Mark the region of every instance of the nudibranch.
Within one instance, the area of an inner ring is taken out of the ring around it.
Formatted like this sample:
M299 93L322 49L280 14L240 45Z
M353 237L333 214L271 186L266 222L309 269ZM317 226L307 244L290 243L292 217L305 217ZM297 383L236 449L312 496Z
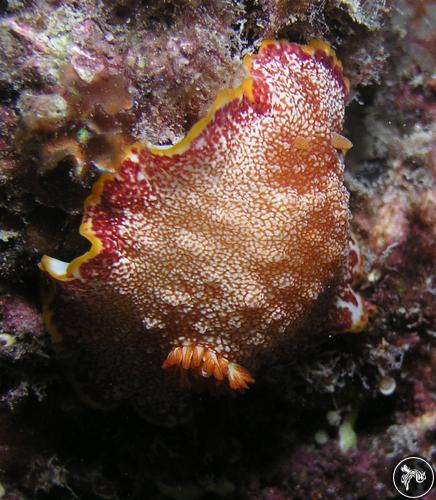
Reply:
M73 341L92 352L100 365L133 388L132 393L159 393L169 371L193 381L204 378L223 382L232 389L245 389L251 384L260 365L289 355L287 347L319 331L361 331L367 318L362 300L351 287L360 270L360 255L350 232L349 194L343 184L344 154L352 145L341 133L349 84L334 51L325 43L317 40L306 45L270 40L263 42L256 56L245 56L246 77L238 88L221 91L206 116L193 126L184 139L169 148L136 143L130 146L113 172L102 174L86 201L80 232L91 244L89 251L68 263L44 255L39 266L55 282L57 290L47 308L46 320L55 341Z

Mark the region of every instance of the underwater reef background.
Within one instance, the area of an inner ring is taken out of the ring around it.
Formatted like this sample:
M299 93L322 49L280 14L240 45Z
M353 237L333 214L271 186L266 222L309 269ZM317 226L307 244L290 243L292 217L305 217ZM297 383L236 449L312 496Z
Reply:
M254 499L258 500L397 498L390 478L395 464L406 455L420 455L436 464L436 163L435 128L436 4L430 0L325 0L189 1L5 0L0 2L0 441L0 499ZM115 408L93 396L86 359L78 358L73 374L64 355L54 348L42 323L42 276L36 265L45 253L68 261L86 250L88 244L78 235L83 203L99 173L116 161L118 151L136 140L168 145L181 139L193 124L204 115L220 89L237 85L244 76L242 55L253 52L266 37L304 43L319 37L335 48L352 86L344 133L355 145L346 158L346 185L351 194L352 228L364 257L365 271L358 290L373 310L365 332L329 336L287 363L266 367L260 381L243 395L214 397L202 392L181 422L163 419L160 426L141 407L124 404Z

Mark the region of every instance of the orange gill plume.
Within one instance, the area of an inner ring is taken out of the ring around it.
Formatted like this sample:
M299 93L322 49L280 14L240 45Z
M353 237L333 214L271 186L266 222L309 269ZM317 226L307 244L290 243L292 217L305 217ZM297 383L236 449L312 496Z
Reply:
M216 353L213 349L199 345L185 345L181 347L178 346L171 350L161 367L168 370L169 368L187 371L194 377L200 377L207 378L212 377L219 382L226 380L230 388L234 390L248 389L250 383L256 382L249 372L249 371L236 363L230 362L220 353ZM187 374L179 370L181 380L188 384Z

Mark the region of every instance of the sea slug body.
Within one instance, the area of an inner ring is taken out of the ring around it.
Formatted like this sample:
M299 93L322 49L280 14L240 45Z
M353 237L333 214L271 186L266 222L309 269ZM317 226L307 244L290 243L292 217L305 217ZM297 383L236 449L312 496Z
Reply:
M55 341L75 342L94 354L100 366L133 395L143 392L151 397L162 389L166 372L173 370L192 380L207 378L226 384L232 389L246 389L253 381L258 366L287 355L287 347L319 331L360 331L366 322L363 302L351 288L360 260L349 226L348 192L343 184L344 154L352 145L341 133L349 85L332 48L318 40L304 46L284 41L264 41L257 56L245 57L247 76L238 88L221 91L207 115L192 128L183 140L170 148L133 144L113 173L105 173L99 178L85 204L81 234L91 242L90 250L68 264L44 255L40 266L58 286L45 315Z

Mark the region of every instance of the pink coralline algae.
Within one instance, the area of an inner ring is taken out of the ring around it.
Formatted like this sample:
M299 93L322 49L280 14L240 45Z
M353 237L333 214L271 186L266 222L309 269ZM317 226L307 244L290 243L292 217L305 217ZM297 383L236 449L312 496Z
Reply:
M159 394L167 372L175 372L190 382L204 378L226 382L231 389L247 389L258 367L289 354L291 346L323 331L360 331L365 325L366 315L362 301L350 286L360 271L360 256L350 232L349 194L343 184L344 154L352 145L341 133L349 83L333 50L324 42L314 41L304 46L284 41L264 41L258 55L244 59L247 76L238 88L221 91L207 115L192 128L183 140L170 148L134 144L126 150L116 171L101 175L86 202L80 233L91 242L91 249L68 264L45 255L39 265L56 284L56 291L46 308L46 320L55 341L78 343L94 355L112 376L137 392Z

